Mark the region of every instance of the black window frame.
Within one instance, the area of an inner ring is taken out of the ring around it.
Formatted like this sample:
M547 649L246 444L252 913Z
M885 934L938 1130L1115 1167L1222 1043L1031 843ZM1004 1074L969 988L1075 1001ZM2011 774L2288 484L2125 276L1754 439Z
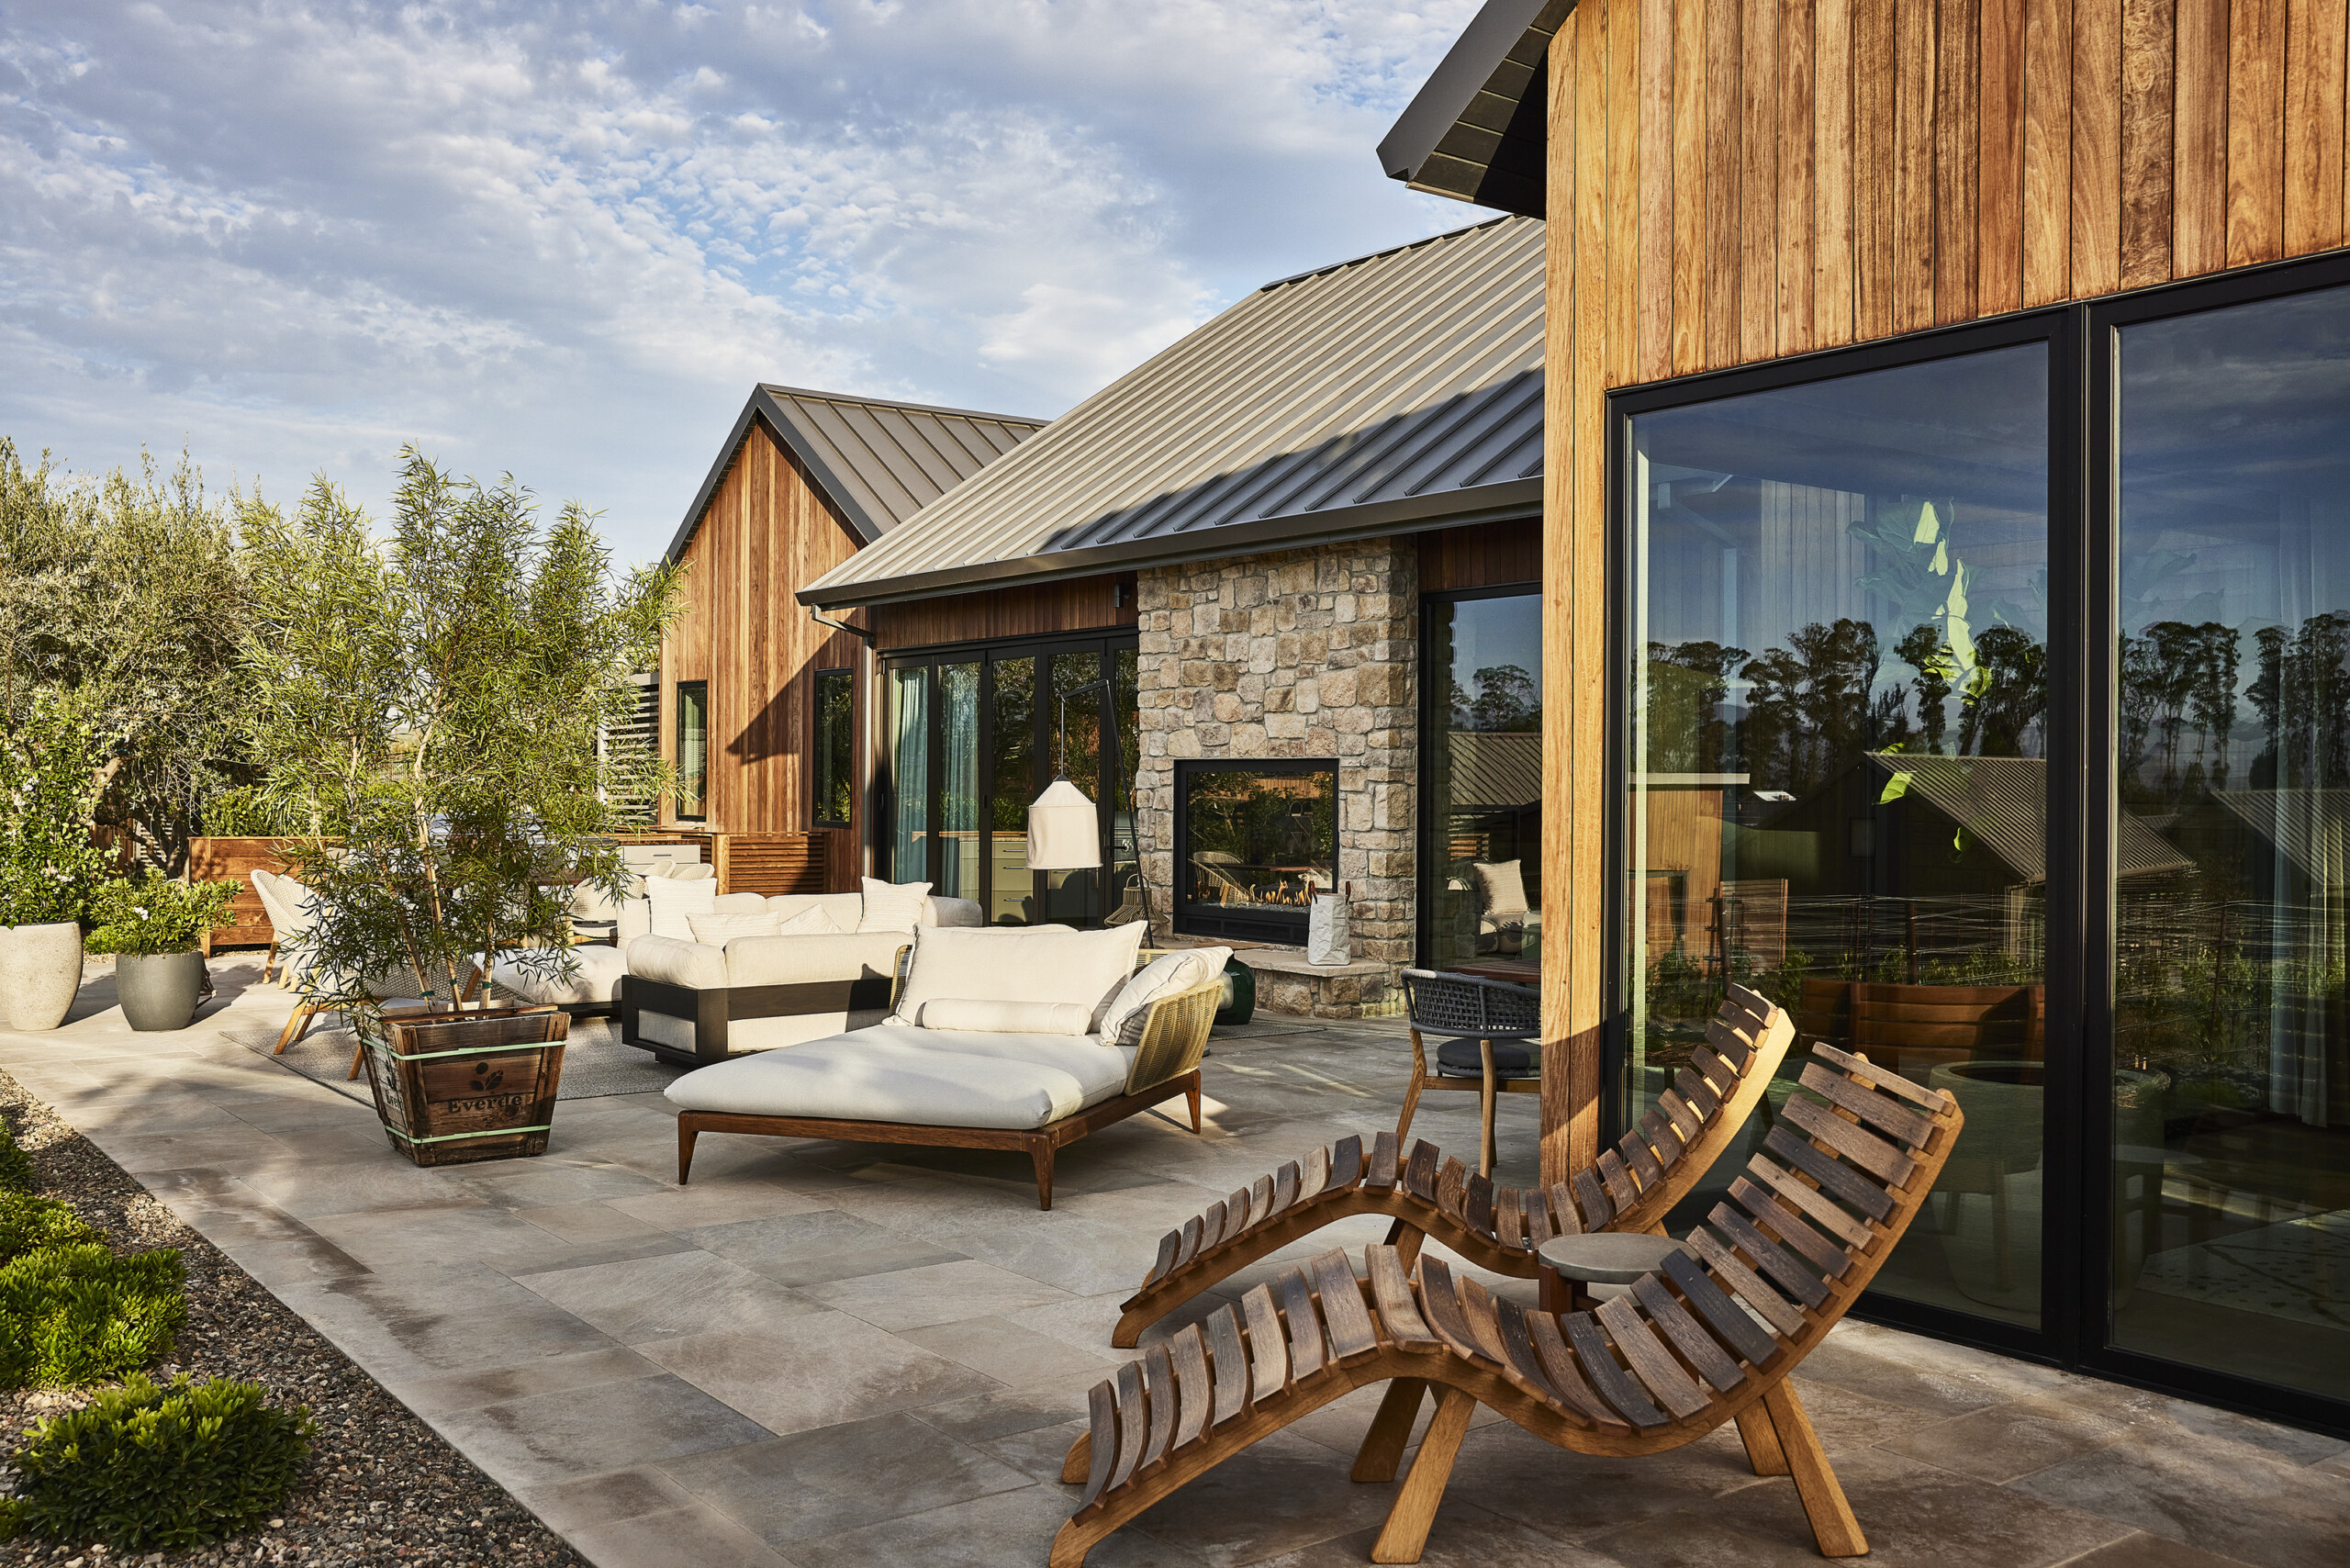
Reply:
M2041 1328L2031 1331L1942 1307L1867 1293L1852 1316L2329 1432L2350 1435L2350 1402L2111 1347L2108 1270L2111 1228L2111 1118L2086 1114L2111 1081L2113 915L2110 876L2115 835L2119 496L2118 332L2126 325L2350 285L2350 252L2333 252L1713 372L1609 390L1605 408L1606 675L1602 1147L1622 1135L1629 1048L1625 921L1628 918L1625 730L1628 712L1632 420L1646 413L2039 341L2049 347L2049 621L2047 990Z
M1448 722L1439 691L1439 674L1434 666L1436 616L1441 609L1464 602L1491 599L1540 597L1543 584L1537 580L1448 590L1424 590L1420 596L1418 695L1419 742L1416 751L1421 783L1437 777L1436 757L1437 735ZM1446 839L1434 789L1417 788L1415 815L1419 836L1416 853L1415 962L1421 968L1434 967L1434 931L1440 913L1438 896L1449 859L1441 851Z
M854 822L857 743L856 672L851 666L821 666L811 673L810 727L811 774L810 782L810 822L812 828L849 828ZM827 754L825 684L835 677L846 689L848 700L845 792L849 804L845 813L836 819L824 815L827 789Z
M702 753L699 785L694 798L699 810L689 813L684 810L683 769L679 768L679 787L673 798L673 817L679 823L708 823L710 814L711 756L712 738L708 678L675 682L673 686L675 706L674 718L677 727L672 736L673 757L682 751L682 722L687 710L687 694L690 691L698 694L702 734Z

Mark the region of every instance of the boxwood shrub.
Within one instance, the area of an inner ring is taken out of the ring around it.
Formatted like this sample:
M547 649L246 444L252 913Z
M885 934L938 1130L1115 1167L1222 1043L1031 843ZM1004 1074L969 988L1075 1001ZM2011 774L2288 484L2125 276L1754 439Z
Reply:
M36 1249L0 1266L0 1385L72 1387L122 1376L144 1366L168 1349L185 1316L184 1267L177 1250L162 1249L118 1257L102 1244L84 1242Z
M255 1526L280 1503L301 1470L315 1428L306 1406L289 1410L269 1406L261 1385L228 1380L195 1383L184 1375L162 1389L140 1373L84 1407L50 1418L35 1428L12 1461L21 1479L17 1496L0 1502L0 1538L22 1532L67 1542L96 1538L117 1551L185 1548Z

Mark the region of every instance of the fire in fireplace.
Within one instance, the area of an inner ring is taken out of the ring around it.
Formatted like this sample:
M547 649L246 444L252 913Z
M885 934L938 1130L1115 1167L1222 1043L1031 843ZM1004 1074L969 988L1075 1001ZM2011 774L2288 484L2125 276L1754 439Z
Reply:
M1177 764L1175 924L1181 932L1285 943L1304 942L1311 899L1336 888L1336 762L1330 761L1248 763L1202 760Z

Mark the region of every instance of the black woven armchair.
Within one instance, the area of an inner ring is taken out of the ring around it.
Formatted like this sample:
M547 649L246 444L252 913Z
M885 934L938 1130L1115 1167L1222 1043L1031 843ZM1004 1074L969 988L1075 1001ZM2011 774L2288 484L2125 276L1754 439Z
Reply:
M1413 1074L1397 1127L1398 1144L1408 1148L1407 1134L1424 1089L1477 1090L1481 1097L1482 1117L1479 1171L1490 1178L1495 1159L1494 1125L1496 1095L1507 1092L1539 1092L1539 993L1533 988L1458 973L1407 969L1403 971L1414 1059ZM1432 1072L1424 1036L1438 1038Z

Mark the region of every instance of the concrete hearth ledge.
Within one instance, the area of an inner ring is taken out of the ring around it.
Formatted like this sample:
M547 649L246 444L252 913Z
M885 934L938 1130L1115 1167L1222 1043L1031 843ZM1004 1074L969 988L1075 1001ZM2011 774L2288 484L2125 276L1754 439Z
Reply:
M1111 1329L1165 1230L1315 1144L1392 1126L1411 1062L1403 1027L1389 1019L1220 1033L1206 1065L1205 1134L1147 1114L1064 1150L1053 1212L1039 1214L1020 1157L705 1135L690 1188L674 1185L674 1125L659 1094L562 1103L543 1158L420 1171L391 1154L369 1110L219 1036L284 1019L289 1000L241 958L214 963L229 1005L174 1036L129 1034L106 984L86 986L76 1016L53 1035L0 1034L0 1063L602 1568L863 1568L870 1563L1039 1563L1077 1495L1054 1478L1095 1381L1115 1371ZM2350 1524L2350 1444L1846 1320L1796 1379L1880 1561L1949 1568L2228 1568L2335 1564ZM1661 1540L1693 1562L1818 1564L1791 1482L1756 1479L1729 1429L1660 1459L1633 1462L1562 1454L1481 1410L1445 1497L1430 1561L1568 1562L1607 1568L1654 1562ZM1100 1566L1361 1562L1396 1488L1347 1480L1378 1393L1367 1389L1235 1459L1103 1546ZM1388 1222L1366 1215L1261 1261L1153 1330L1168 1333L1325 1248L1380 1241ZM1536 1108L1529 1099L1500 1108L1498 1178L1524 1183L1538 1163ZM1424 1101L1413 1130L1450 1150L1475 1147L1474 1097ZM1470 1273L1521 1302L1531 1286Z

